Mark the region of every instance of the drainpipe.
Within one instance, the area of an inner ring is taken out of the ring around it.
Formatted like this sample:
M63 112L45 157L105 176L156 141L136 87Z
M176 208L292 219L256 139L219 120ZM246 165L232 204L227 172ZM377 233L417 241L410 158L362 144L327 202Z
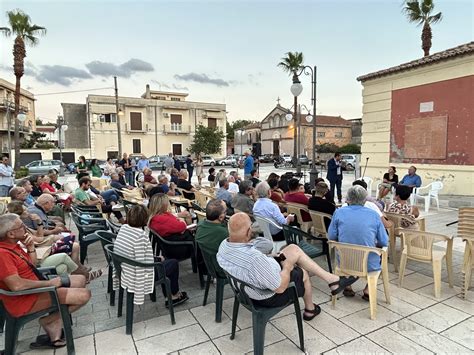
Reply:
M157 157L158 153L158 130L157 126L158 122L157 113L157 109L156 102L154 108L155 108L154 112L155 124L155 154Z

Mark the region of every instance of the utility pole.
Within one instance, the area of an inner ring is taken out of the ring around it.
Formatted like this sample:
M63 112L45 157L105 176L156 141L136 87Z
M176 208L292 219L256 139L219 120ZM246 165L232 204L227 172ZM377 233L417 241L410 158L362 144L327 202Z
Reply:
M122 155L122 145L121 132L120 113L118 95L117 77L115 76L114 76L115 96L116 115L117 131L117 135L118 153L118 157L116 158L120 159Z

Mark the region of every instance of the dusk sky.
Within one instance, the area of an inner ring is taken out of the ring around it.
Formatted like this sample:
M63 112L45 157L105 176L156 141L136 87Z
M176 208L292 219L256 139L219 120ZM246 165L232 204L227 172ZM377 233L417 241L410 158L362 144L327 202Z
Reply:
M30 15L33 23L46 27L48 31L36 47L27 47L26 72L21 85L36 95L36 115L51 122L61 111L61 102L85 103L87 93L113 95L113 74L118 76L120 96L140 97L148 82L152 90L181 91L189 93L187 100L226 103L229 120L243 119L262 120L280 97L282 105L289 108L293 103L290 91L291 79L276 65L287 51L302 51L306 65L318 65L317 114L340 115L347 119L361 117L361 84L355 80L357 76L422 57L421 28L408 23L402 11L403 0L345 1L140 1L2 1L0 5L0 27L7 26L6 11L19 8ZM474 32L473 0L435 0L436 11L442 11L444 19L433 27L433 53L472 41ZM0 39L0 77L14 83L12 51L13 38L4 38ZM300 101L310 107L311 78L303 75L301 79L304 89ZM108 89L53 95L40 94L94 89Z

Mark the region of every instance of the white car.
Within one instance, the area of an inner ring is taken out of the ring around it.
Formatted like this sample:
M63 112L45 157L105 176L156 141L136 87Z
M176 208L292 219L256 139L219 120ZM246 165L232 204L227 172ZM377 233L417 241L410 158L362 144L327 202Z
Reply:
M342 154L341 159L345 164L345 167L350 170L352 170L354 169L356 165L357 157L356 155L348 154Z
M227 165L232 166L236 164L237 162L238 156L234 155L230 155L225 158L217 161L217 165L225 166Z
M203 165L206 166L214 166L216 163L214 159L210 156L202 156Z
M292 162L292 158L290 154L282 154L281 156L284 160L286 162Z

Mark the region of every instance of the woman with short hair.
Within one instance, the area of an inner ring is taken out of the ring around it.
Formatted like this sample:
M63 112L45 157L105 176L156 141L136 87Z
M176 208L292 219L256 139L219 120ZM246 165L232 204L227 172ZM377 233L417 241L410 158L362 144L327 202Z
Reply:
M133 205L127 213L127 224L122 225L114 243L114 252L139 262L150 263L157 261L163 262L166 276L170 281L173 304L175 306L189 300L186 292L179 292L179 266L177 260L173 259L165 259L161 257L154 258L152 246L149 238L144 228L147 224L149 217L149 211L142 205ZM139 305L144 303L145 295L154 292L154 281L156 276L154 269L122 264L121 282L121 286L129 292L134 293L134 303ZM168 301L166 301L164 306L168 306ZM118 287L116 282L114 288Z
M411 229L418 229L418 224L416 219L420 214L419 210L417 206L413 206L408 204L408 200L411 194L411 187L404 185L398 185L395 190L395 201L388 206L387 212L399 214L404 216L401 221L401 227Z

